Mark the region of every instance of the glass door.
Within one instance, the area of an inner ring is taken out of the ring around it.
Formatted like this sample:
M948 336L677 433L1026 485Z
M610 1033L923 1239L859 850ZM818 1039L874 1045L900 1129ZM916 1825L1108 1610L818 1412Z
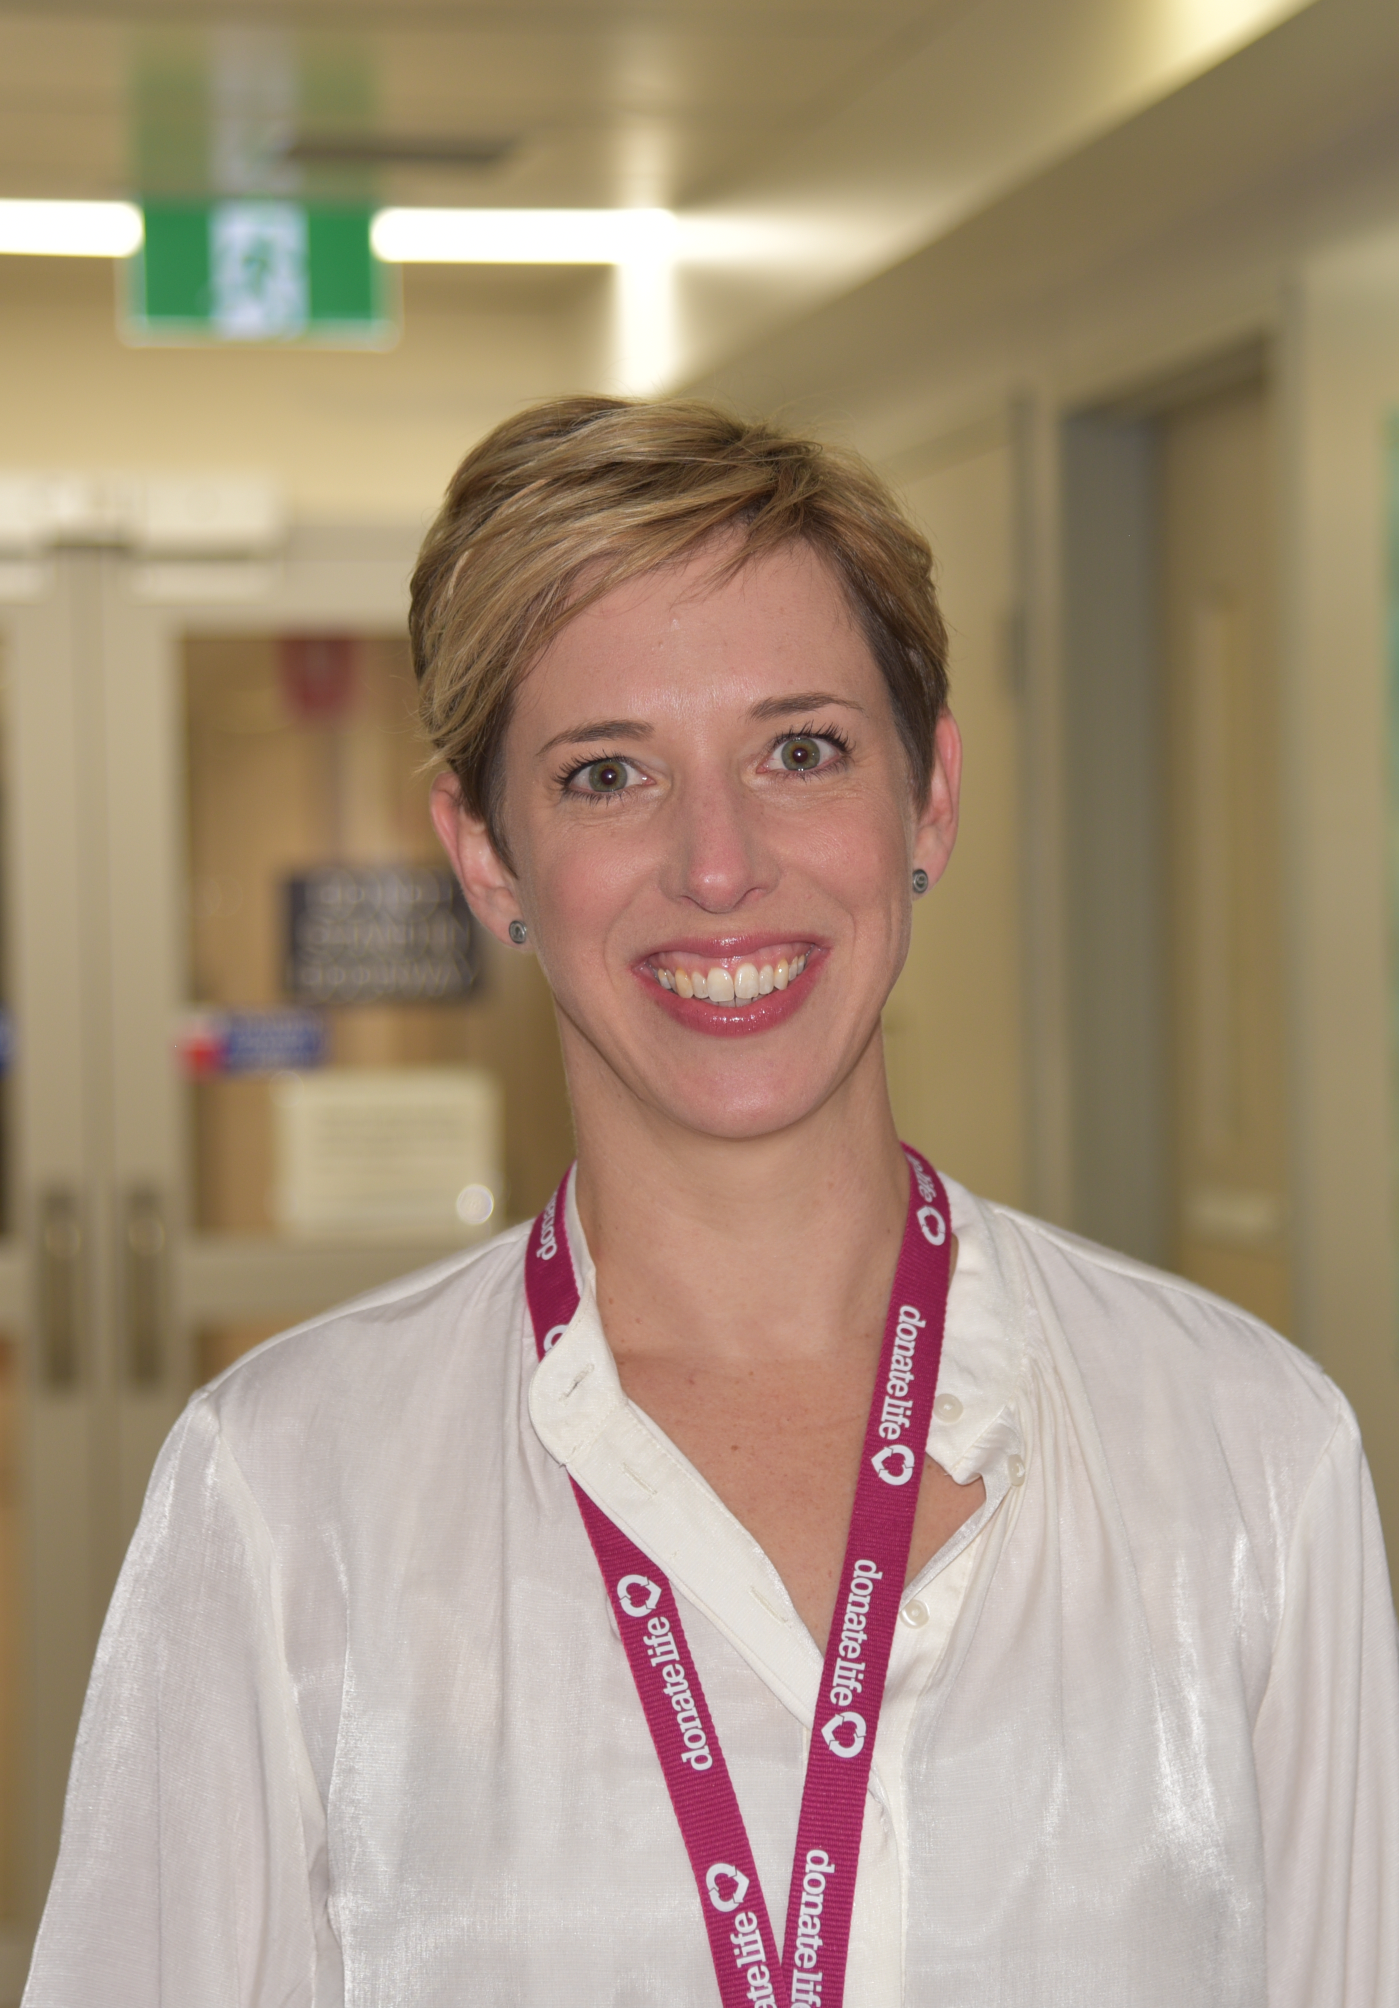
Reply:
M427 751L417 729L405 626L408 553L336 553L333 542L290 553L258 601L180 602L165 575L159 605L118 574L108 612L110 901L113 923L114 1166L131 1235L148 1234L167 1248L170 1367L147 1362L147 1378L195 1384L286 1323L486 1236L540 1206L570 1156L571 1136L550 1002L534 961L506 952L473 925L447 870L427 814ZM150 1461L145 1439L132 1449L138 1469Z
M100 865L106 846L105 803L88 722L99 699L104 557L94 550L69 550L0 562L0 664L3 668L3 744L0 884L3 888L3 1216L0 1220L0 1871L0 2002L18 1999L34 1924L57 1844L63 1783L91 1655L121 1549L113 1510L116 1468L114 1303L107 1287L111 1230L101 1173L108 1097L104 1011L107 935Z
M0 1097L15 1196L0 1245L0 1482L10 1444L21 1474L0 1533L0 1596L24 1666L0 1677L0 1785L21 1770L0 1850L0 1909L18 1971L56 1850L62 1786L97 1629L160 1442L192 1390L262 1339L349 1296L470 1244L540 1207L571 1155L571 1130L549 997L533 959L505 952L473 924L447 872L426 812L428 750L417 733L405 627L409 541L352 532L294 537L276 561L150 562L116 549L46 559L43 596L4 611L10 927L16 1066Z

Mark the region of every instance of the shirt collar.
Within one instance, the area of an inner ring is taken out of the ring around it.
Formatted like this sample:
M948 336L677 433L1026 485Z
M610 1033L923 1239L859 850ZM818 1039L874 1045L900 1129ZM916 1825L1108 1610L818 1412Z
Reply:
M944 1176L958 1246L956 1266L950 1289L937 1399L928 1439L928 1453L963 1485L984 1472L991 1457L1011 1446L1006 1435L1025 1352L1024 1290L1005 1236L997 1232L993 1208Z
M550 1352L533 1368L527 1398L532 1425L545 1449L636 1544L661 1566L800 1717L810 1721L820 1657L770 1560L673 1443L625 1395L597 1312L595 1268L579 1218L570 1178L564 1216L581 1299L577 1312ZM1024 1319L1003 1241L995 1233L991 1210L951 1180L945 1180L959 1246L949 1303L936 1410L928 1438L929 1453L962 1484L1004 1462L1022 1443L1013 1397L1024 1350Z

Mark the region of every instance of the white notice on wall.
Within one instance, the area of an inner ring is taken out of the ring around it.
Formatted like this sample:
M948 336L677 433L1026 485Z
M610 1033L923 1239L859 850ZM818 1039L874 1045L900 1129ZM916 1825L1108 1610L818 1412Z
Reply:
M277 1173L273 1208L279 1229L292 1238L324 1240L349 1238L428 1243L473 1240L502 1226L501 1097L497 1077L482 1068L457 1067L333 1068L276 1077L272 1083Z

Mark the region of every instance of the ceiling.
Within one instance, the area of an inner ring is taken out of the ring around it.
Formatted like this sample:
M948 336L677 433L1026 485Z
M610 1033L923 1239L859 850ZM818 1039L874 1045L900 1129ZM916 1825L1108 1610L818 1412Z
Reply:
M1174 354L1201 311L1201 287L1216 299L1221 341L1275 313L1305 257L1327 245L1390 225L1399 209L1399 8L1387 0L1322 0L1180 88L1073 149L856 287L766 335L695 384L697 389L759 409L889 411L895 432L887 443L873 420L879 452L890 451L914 401L938 402L941 387L1029 377L1052 365L1067 396L1091 384L1097 397L1117 368L1115 319L1135 328L1128 346L1141 356ZM1188 268L1196 277L1184 285L1177 320L1170 293Z
M0 6L0 195L104 197L140 189L146 127L183 94L191 123L213 124L231 99L272 128L269 158L286 172L285 152L300 140L367 139L380 158L355 178L385 200L408 203L563 206L692 205L742 176L745 164L813 129L930 36L955 0L631 0L553 0L553 4L473 5L456 0L402 0L402 4L312 0L272 5L177 0L136 8L109 0L62 0L45 7ZM506 143L494 166L451 158Z
M1315 139L1312 79L1322 72L1328 132L1398 96L1388 80L1398 17L1392 0L636 0L468 3L456 0L178 0L54 0L42 7L0 3L0 196L102 197L159 190L352 193L374 201L471 206L671 206L690 222L690 249L671 272L653 358L629 388L694 381L895 276L987 218L1062 179L1073 161L1102 162L1111 135L1151 125L1153 107L1184 107L1134 195L1093 171L1074 215L1112 208L1115 228L1170 207L1205 158L1223 160L1228 136L1253 132L1257 105L1273 107L1272 155ZM539 301L567 300L578 288L540 276ZM1197 147L1190 126L1199 104L1213 121ZM1033 228L1017 259L1034 267L1041 233ZM1235 143L1234 181L1254 171Z

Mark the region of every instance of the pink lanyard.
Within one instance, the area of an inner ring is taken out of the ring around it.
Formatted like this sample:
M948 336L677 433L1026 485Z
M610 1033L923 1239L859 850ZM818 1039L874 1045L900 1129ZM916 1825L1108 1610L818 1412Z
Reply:
M910 1168L910 1196L808 1757L782 1955L779 1959L742 1815L667 1577L574 1482L575 1494L598 1560L695 1877L724 2008L775 2008L780 1999L794 2008L841 2008L865 1799L896 1619L902 1599L918 1491L939 1367L950 1272L950 1213L942 1184L927 1162L905 1145ZM531 1229L526 1258L526 1291L541 1360L571 1322L580 1302L565 1226L567 1176Z

